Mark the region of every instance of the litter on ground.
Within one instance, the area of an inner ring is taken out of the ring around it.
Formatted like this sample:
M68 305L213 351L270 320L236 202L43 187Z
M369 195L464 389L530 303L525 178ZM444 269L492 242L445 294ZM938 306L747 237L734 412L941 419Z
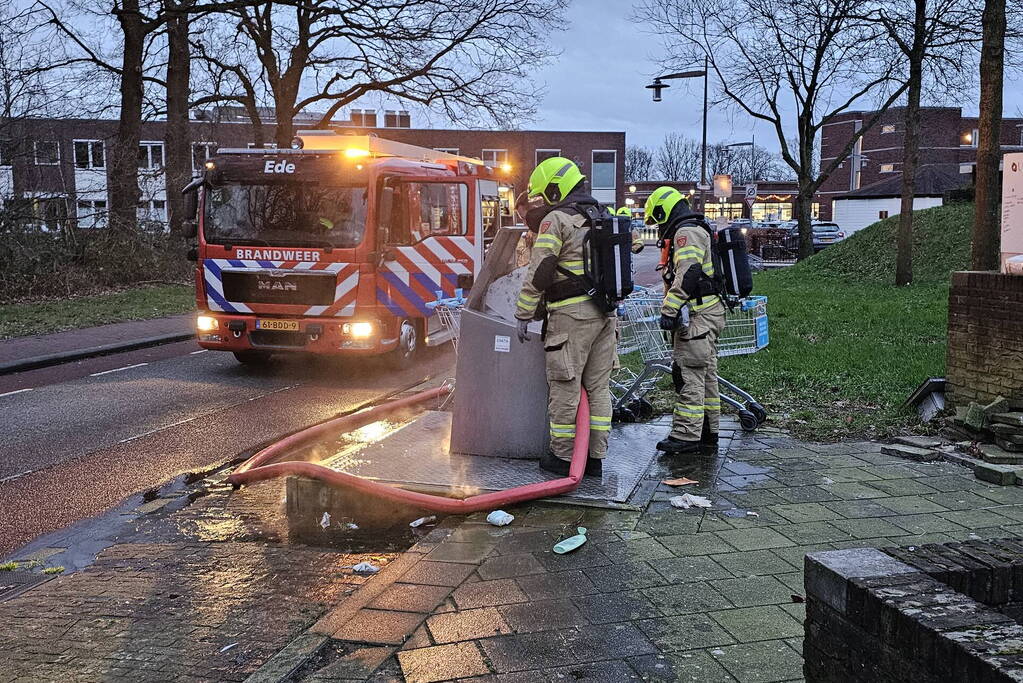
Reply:
M681 486L697 484L699 483L698 480L694 480L687 478L684 477L680 478L663 480L663 484L670 486Z
M436 516L425 516L427 517L422 517L410 522L409 526L412 528L417 528L425 524L437 521L436 520Z
M587 539L586 536L587 529L584 527L577 527L577 535L565 539L556 544L553 548L553 552L557 554L564 554L573 551L585 543Z
M713 503L706 497L689 494L684 494L680 496L674 496L668 502L674 507L682 509L688 509L692 507L705 508L711 508Z
M319 523L322 528L327 529L331 524L331 518L330 513L325 511Z
M514 516L502 510L495 510L488 515L486 519L490 524L497 526L504 526L509 524L514 520Z
M368 562L360 562L352 567L353 571L357 573L368 573L372 574L380 571L380 568L373 564Z

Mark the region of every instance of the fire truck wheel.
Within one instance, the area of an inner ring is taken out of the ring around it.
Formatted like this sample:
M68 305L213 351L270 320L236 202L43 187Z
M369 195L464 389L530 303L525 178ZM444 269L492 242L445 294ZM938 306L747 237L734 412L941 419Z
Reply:
M239 363L249 366L259 366L264 365L271 359L271 353L264 351L246 350L248 351L237 351L232 353Z
M387 364L394 369L402 369L410 367L414 362L419 349L418 331L414 323L407 319L402 319L398 328L398 346L386 356Z

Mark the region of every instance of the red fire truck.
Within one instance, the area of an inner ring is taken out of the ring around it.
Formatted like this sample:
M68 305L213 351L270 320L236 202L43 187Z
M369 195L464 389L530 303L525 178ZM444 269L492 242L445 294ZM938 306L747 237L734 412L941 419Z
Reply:
M497 175L480 161L374 137L339 135L331 131L303 131L296 138L292 149L223 149L207 162L204 174L185 191L197 213L196 283L198 343L205 349L233 352L242 363L262 363L275 353L384 354L397 366L410 364L420 346L441 344L448 339L427 303L470 288L483 260L484 236L499 228L501 210Z

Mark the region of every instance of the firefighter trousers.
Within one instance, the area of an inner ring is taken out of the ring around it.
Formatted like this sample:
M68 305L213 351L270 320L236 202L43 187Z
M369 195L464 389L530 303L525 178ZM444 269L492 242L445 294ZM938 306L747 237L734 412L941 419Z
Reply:
M725 307L720 303L692 314L688 328L677 332L674 341L673 366L673 378L677 395L673 416L671 436L684 441L700 441L705 426L712 433L718 433L721 407L721 402L717 377L717 355L718 339L725 323Z
M586 311L588 315L576 317L572 312L553 311L549 315L547 335L544 343L546 369L549 387L549 415L552 454L563 460L571 460L576 432L576 418L581 387L586 388L590 409L590 427L589 458L601 459L605 456L611 424L611 401L609 381L616 355L616 317L601 315L594 317Z

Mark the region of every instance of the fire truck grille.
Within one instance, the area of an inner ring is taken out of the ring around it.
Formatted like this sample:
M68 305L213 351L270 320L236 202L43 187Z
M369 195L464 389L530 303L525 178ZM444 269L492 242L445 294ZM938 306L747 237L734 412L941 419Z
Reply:
M334 301L336 277L333 273L297 273L282 271L247 272L225 270L222 274L222 280L225 299L234 302L263 304L322 305L331 305Z
M263 330L252 330L249 334L250 341L253 346L264 347L305 347L307 338L306 333L289 331Z

